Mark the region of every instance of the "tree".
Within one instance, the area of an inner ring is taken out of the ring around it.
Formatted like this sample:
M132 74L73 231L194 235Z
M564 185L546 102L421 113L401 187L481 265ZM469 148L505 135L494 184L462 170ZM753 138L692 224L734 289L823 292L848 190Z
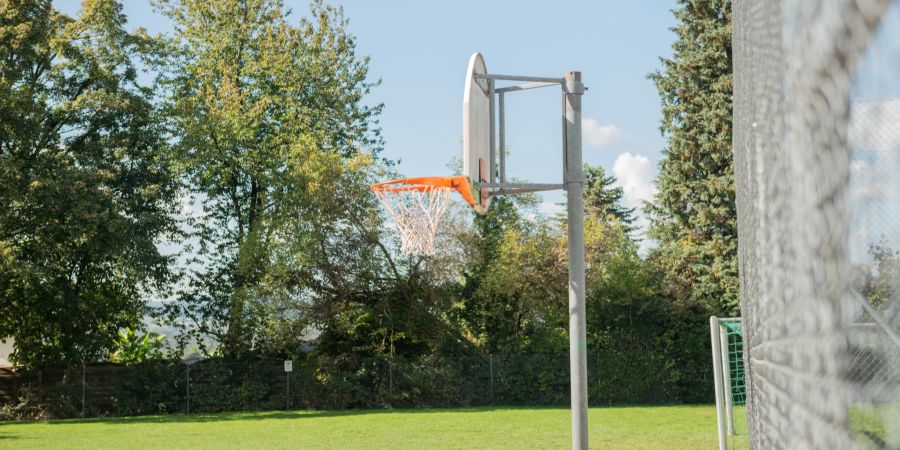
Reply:
M892 248L890 243L883 235L878 242L870 244L868 253L872 260L872 264L864 264L857 268L859 274L855 284L857 289L869 302L874 307L878 309L884 309L890 306L896 295L897 290L900 285L900 252Z
M173 216L177 187L170 167L157 108L153 104L154 85L139 83L139 71L151 67L158 56L159 43L141 30L127 33L120 3L110 0L84 0L81 15L74 20L55 11L49 1L19 0L0 4L0 115L0 223L0 334L15 338L14 362L33 369L61 362L74 363L99 358L114 347L120 329L138 327L146 309L147 296L162 293L168 280L170 257L160 253L158 244L178 233Z
M738 312L737 244L736 215L731 140L732 121L731 0L680 0L681 7L674 11L679 23L673 30L676 35L673 58L662 58L663 69L650 75L661 96L663 118L661 129L668 142L657 181L658 193L648 209L651 220L649 235L660 244L650 259L665 272L665 291L680 304L696 303L718 313L730 315Z
M633 225L635 208L628 208L623 205L624 190L620 187L615 186L616 178L611 175L607 175L602 167L585 164L584 169L585 182L584 187L584 201L586 212L597 216L603 219L616 219L623 227L627 234L634 230Z
M507 233L516 229L523 231L523 222L514 199L507 196L494 198L489 209L482 215L473 213L472 226L469 231L470 236L466 241L465 261L462 273L463 280L459 288L459 302L452 314L460 321L465 333L474 341L490 351L495 351L498 344L506 339L506 333L498 328L495 322L497 311L492 311L493 307L501 305L503 299L497 299L493 292L485 286L489 273L498 262Z
M114 351L109 356L110 361L121 364L134 365L155 359L161 359L164 355L163 351L165 343L165 336L154 333L147 333L140 335L132 328L127 328L119 332Z
M159 4L175 24L177 57L168 80L179 158L195 194L202 203L204 216L196 225L197 250L191 281L174 313L193 321L195 333L215 335L227 356L240 356L254 349L289 345L277 336L298 338L310 321L308 313L325 298L350 294L359 284L371 279L370 255L376 250L371 231L378 223L377 209L367 188L380 164L377 155L382 144L376 122L381 106L366 106L363 99L373 85L367 81L368 59L355 55L355 39L347 33L342 11L313 1L310 16L292 25L279 0L171 0ZM338 264L337 258L356 258L357 264ZM338 312L320 314L334 318Z

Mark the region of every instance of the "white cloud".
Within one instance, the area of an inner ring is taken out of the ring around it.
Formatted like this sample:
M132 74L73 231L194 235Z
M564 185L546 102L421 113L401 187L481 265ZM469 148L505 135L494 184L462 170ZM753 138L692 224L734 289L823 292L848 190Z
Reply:
M623 189L625 202L630 207L641 208L643 201L651 200L656 192L656 187L654 182L655 170L651 161L645 156L624 152L617 157L612 169L612 173L617 179L617 185Z
M851 202L884 201L892 201L900 198L900 192L897 188L896 177L894 170L900 162L900 158L895 153L887 152L873 152L869 153L859 152L864 159L852 159L849 165L850 173L849 192ZM867 205L854 205L858 208L866 209Z
M866 161L862 160L851 160L849 167L851 173L859 173L864 172L870 168L870 165Z
M623 134L620 128L613 124L600 124L596 119L587 118L582 121L582 136L585 147L601 149L605 148L618 141L622 138Z
M617 179L615 186L622 188L625 205L635 210L636 219L635 223L639 234L643 234L649 224L649 220L643 210L643 202L652 200L656 192L655 179L655 168L651 161L645 156L624 152L618 156L613 165L612 173ZM646 238L641 241L640 248L645 253L653 243Z
M891 152L900 147L900 128L895 125L900 117L900 99L888 99L890 100L867 101L857 101L851 103L847 138L849 147L855 151L883 151Z

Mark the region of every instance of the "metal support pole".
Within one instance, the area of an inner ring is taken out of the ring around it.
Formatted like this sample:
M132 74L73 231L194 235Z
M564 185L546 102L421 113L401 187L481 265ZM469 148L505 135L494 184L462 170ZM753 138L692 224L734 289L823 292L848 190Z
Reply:
M186 413L190 415L190 366L189 363L186 367Z
M561 84L565 82L564 78L537 77L531 76L508 75L498 74L479 74L477 73L472 76L476 79L494 80L513 81L535 82L546 83Z
M567 96L565 90L565 85L563 85L563 90L561 98L562 102L562 111L561 115L562 123L562 152L563 184L563 190L568 189L567 181L569 176L567 168L568 163L567 148L567 116L566 112L568 103L567 102Z
M290 411L290 376L291 372L285 372L286 374L286 409Z
M720 320L719 332L721 344L720 344L722 357L723 387L728 435L734 436L735 432L733 414L733 404L731 382L731 364L729 352L729 340L728 335L729 331L722 325Z
M490 390L491 400L493 403L494 399L494 380L493 359L493 355L489 353L489 366L490 386Z
M565 163L568 219L569 317L570 367L572 424L572 449L588 449L587 358L586 331L584 229L582 141L581 127L583 86L580 72L571 71L565 74Z
M489 150L489 156L490 160L488 182L495 182L497 174L496 167L497 163L496 148L496 140L495 101L494 80L488 80L489 102L489 137L490 141Z
M540 88L552 86L556 86L562 84L558 81L554 82L537 82L526 84L514 86L509 86L495 89L495 92L499 93L520 91Z
M82 368L81 393L81 417L83 418L85 415L85 384L86 380L85 371L85 364L83 361Z
M505 164L505 112L504 93L499 91L498 96L498 105L499 109L498 122L499 120L498 129L499 141L500 177L500 183L506 183Z
M725 405L723 400L724 396L723 392L724 388L722 369L722 364L721 341L719 335L719 319L715 316L710 316L710 326L714 379L714 384L716 399L716 407L718 431L718 441L720 450L727 450L726 422Z

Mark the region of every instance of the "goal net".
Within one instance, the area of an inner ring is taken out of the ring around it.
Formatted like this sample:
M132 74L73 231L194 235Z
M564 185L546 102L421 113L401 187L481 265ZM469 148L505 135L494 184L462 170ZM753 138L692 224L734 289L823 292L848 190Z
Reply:
M745 404L746 396L746 383L743 354L743 346L742 323L740 318L720 318L713 316L710 320L710 328L712 347L712 358L714 373L719 441L721 450L728 448L728 436L746 435L746 417L741 406Z
M747 375L747 408L750 446L757 449L900 448L900 193L900 0L742 0L734 3L733 20L734 96L734 146L744 358Z

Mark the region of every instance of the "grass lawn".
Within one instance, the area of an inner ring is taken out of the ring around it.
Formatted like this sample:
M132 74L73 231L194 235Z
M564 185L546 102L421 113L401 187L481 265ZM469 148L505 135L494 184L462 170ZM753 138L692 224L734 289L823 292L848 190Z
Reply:
M454 409L271 412L146 416L127 418L0 423L0 447L23 449L28 448L117 448L210 448L330 448L565 448L569 446L570 417L568 409L546 408L466 408ZM609 449L711 449L716 447L715 407L711 405L694 406L616 407L592 408L589 415L591 447ZM738 448L746 448L745 442L735 442Z

